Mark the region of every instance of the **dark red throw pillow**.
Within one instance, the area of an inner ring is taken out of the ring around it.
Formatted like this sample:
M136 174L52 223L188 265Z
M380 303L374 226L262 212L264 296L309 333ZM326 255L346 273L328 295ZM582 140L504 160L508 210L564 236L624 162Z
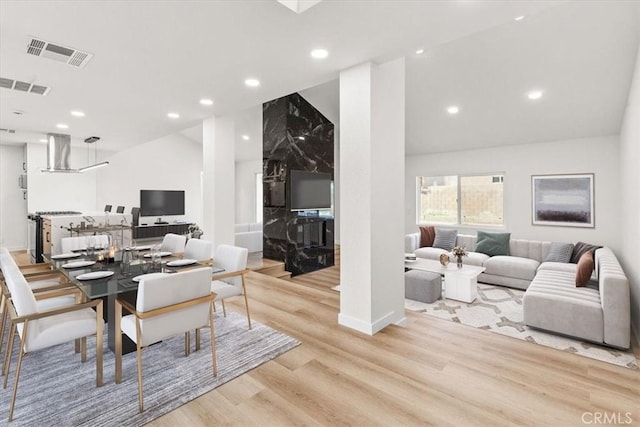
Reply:
M594 262L593 251L588 251L582 255L577 264L576 279L576 287L582 287L586 286L591 276L594 269Z
M420 247L432 247L435 239L435 226L420 226Z

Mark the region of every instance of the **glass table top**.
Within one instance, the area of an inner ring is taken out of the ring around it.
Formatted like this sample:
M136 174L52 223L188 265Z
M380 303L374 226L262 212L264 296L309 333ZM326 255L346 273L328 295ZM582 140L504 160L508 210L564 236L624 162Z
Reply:
M124 275L121 271L121 267L120 262L111 262L99 261L92 265L78 268L65 268L61 266L68 263L88 260L87 256L81 256L73 259L53 260L49 254L44 254L43 258L64 275L69 281L75 285L86 295L88 299L93 299L137 290L139 283L132 279L139 275L153 272L149 271L143 272L143 264L139 260L135 260L131 263L129 273ZM161 271L167 273L174 273L191 269L205 267L210 267L213 274L224 272L224 269L202 263L197 263L182 267L175 267L167 268L166 263L180 258L171 256L162 258ZM99 271L108 271L113 272L113 275L103 278L99 278L88 280L80 280L76 278L83 274ZM150 262L145 265L150 266Z

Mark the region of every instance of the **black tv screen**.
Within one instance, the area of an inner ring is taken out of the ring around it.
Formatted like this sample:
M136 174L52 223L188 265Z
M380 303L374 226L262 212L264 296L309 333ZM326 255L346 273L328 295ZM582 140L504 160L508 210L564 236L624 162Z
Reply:
M308 210L327 209L331 208L332 203L331 196L331 174L305 171L291 170L290 177L290 210Z
M178 215L184 215L185 211L185 191L151 190L140 190L140 216L147 216Z

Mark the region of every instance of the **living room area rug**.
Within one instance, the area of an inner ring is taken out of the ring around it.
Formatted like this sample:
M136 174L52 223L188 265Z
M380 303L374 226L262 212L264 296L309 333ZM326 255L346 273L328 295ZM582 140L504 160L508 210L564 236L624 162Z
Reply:
M422 313L455 322L541 345L561 350L635 370L640 370L639 363L631 350L623 351L572 338L549 333L526 326L523 321L522 299L525 291L521 290L478 283L478 298L472 303L467 303L446 299L441 299L431 303L426 303L405 299L405 308L410 311Z
M97 388L95 384L95 338L88 338L87 363L81 363L79 354L74 354L72 342L25 355L22 367L13 421L8 424L8 414L18 354L15 350L7 389L0 391L0 425L21 426L141 426L167 413L299 345L299 341L253 320L252 329L248 329L246 317L229 311L226 318L217 313L215 318L218 372L217 377L213 377L209 329L202 329L201 350L195 351L195 339L192 332L190 356L184 357L184 335L172 338L145 348L142 355L145 412L139 414L137 385L136 352L123 355L123 382L115 385L115 356L107 346L107 337L104 338L104 386Z

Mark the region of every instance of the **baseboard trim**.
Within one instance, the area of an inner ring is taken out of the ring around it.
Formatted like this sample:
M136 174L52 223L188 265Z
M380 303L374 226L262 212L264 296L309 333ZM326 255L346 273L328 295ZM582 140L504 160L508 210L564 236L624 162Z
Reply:
M385 315L376 321L372 323L341 313L339 313L338 322L339 324L369 335L373 335L392 323L393 324L401 326L405 326L407 321L403 311L400 316L395 312L390 312Z

